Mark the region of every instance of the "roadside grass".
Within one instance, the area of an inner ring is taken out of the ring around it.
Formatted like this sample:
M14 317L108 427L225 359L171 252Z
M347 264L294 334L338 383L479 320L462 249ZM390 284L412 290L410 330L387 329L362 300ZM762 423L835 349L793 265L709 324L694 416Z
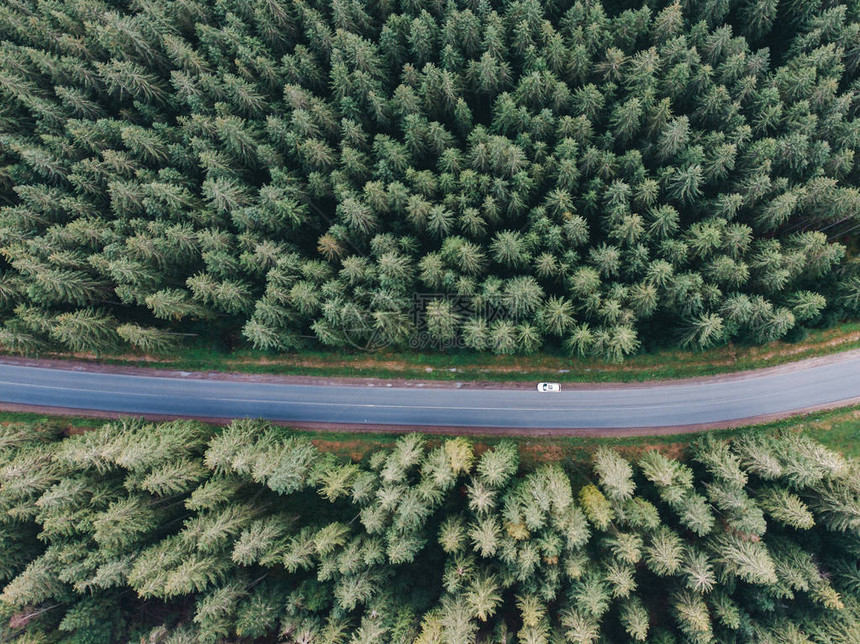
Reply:
M58 428L70 433L74 433L77 431L97 428L104 424L107 420L100 418L94 418L79 416L50 415L31 412L14 412L0 411L0 424L5 424L22 423L27 424L50 425Z
M643 452L656 449L676 458L685 459L687 447L702 434L695 433L668 435L647 435L613 438L574 437L486 436L467 435L478 454L501 441L514 441L520 449L522 467L528 471L544 463L558 462L575 471L586 467L594 451L602 446L612 447L632 460L636 460ZM810 437L848 457L860 458L860 405L818 412L758 425L722 430L711 430L711 434L718 438L730 438L751 433L775 434L782 432L796 432ZM376 450L392 446L400 435L392 433L355 433L292 429L295 435L307 437L322 451L344 459L361 460ZM16 412L0 412L0 423L28 423L49 424L70 434L97 428L110 421L105 419ZM428 443L432 445L444 440L445 436L427 436Z
M43 357L81 360L107 364L191 371L209 371L328 377L369 377L393 379L421 379L451 381L524 381L552 379L562 382L616 382L682 378L712 375L778 365L806 358L830 354L860 347L860 321L851 321L826 329L813 330L804 339L793 342L781 341L759 346L731 344L701 352L672 349L658 349L630 357L623 364L610 364L594 359L572 358L559 352L546 352L529 356L495 356L463 351L439 352L402 352L382 350L377 352L342 352L312 350L291 354L272 354L251 350L227 351L201 344L184 347L168 355L104 354L48 354Z

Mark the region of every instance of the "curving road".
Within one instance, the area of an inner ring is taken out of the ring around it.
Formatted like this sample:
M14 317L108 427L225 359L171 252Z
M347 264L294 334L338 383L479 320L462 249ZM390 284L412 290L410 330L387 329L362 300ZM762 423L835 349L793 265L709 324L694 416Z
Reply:
M736 425L860 400L860 350L796 363L786 366L713 378L626 385L564 385L561 394L540 393L526 385L495 389L464 384L457 387L412 383L394 386L383 381L342 384L297 384L261 381L257 378L202 377L198 374L173 374L132 370L135 375L107 371L36 367L0 361L0 404L6 408L22 406L136 414L157 417L192 417L222 419L241 417L261 417L285 422L357 428L361 426L511 429L567 431L587 429L606 434L607 430L699 428Z

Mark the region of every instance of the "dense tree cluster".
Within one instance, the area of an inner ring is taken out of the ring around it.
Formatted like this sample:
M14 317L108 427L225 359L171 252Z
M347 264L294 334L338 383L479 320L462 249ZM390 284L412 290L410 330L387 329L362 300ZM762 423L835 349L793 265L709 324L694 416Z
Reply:
M548 464L523 472L515 445L503 442L477 456L463 437L430 444L412 434L354 464L318 452L308 440L258 421L239 421L220 431L188 420L156 425L127 419L60 441L49 429L11 424L0 428L0 634L30 642L150 642L278 641L308 644L598 643L641 641L669 643L750 642L843 644L860 641L860 465L794 433L779 437L752 434L726 442L705 437L694 444L688 464L651 450L633 464L612 450L598 449L589 473Z
M860 14L856 4L817 0L700 0L693 2L604 0L371 0L7 0L0 5L0 291L0 344L7 350L33 352L49 346L94 352L128 345L146 351L165 350L183 332L214 326L262 350L292 350L310 340L337 347L427 342L501 353L532 352L546 344L619 360L648 340L670 338L684 346L705 347L734 338L764 342L860 307L860 270L848 257L860 209L857 165ZM413 293L447 293L416 312Z

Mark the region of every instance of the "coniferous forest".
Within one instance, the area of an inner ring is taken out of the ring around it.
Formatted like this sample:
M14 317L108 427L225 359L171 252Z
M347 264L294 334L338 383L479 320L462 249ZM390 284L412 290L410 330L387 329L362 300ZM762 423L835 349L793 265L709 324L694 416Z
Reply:
M860 269L852 257L858 234L860 10L856 2L823 0L714 0L678 1L552 0L3 0L0 13L0 342L6 352L167 350L186 334L215 334L231 345L286 352L314 344L335 347L460 347L503 354L550 349L617 360L655 342L701 349L730 340L757 342L802 336L805 328L855 314L860 306Z
M617 361L644 348L792 339L860 312L860 159L860 3L831 0L0 0L0 352L167 352L196 335L221 346L279 352L307 349L464 349L505 355L548 350ZM55 424L0 424L0 642L75 644L218 642L312 644L710 644L860 644L860 465L796 432L748 431L729 440L699 437L683 452L594 450L591 459L523 467L516 443L477 447L464 438L430 440L413 433L361 459L338 459L295 431L248 419L220 428L195 422L124 419L69 437Z
M357 462L339 460L286 430L255 421L239 421L222 431L187 420L155 425L127 419L62 440L50 426L5 424L0 432L0 636L23 642L113 643L274 642L312 644L623 643L852 644L860 641L860 466L798 434L748 434L728 442L705 437L694 443L685 462L646 450L632 463L608 448L597 449L590 465L572 462L521 469L516 445L503 441L478 455L463 437L429 443L411 434Z

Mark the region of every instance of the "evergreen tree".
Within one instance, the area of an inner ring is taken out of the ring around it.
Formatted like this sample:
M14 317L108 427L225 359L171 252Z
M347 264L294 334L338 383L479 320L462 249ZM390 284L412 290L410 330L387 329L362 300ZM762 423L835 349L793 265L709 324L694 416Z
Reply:
M3 6L0 40L0 340L5 351L106 351L126 344L145 352L170 352L186 337L223 338L277 353L319 343L338 349L414 343L425 329L410 326L409 295L427 291L466 298L476 296L488 279L505 285L513 310L502 322L478 308L459 311L458 332L472 350L508 354L560 346L613 361L670 338L679 346L703 349L730 341L769 342L855 314L860 304L856 267L857 129L851 106L858 73L857 8L850 4L770 0L658 2L636 9L614 2L542 6L530 2L447 8L437 3L367 6L348 0L322 7L297 1L148 3L117 6L55 0L49 12L24 1ZM52 323L37 324L35 310Z

